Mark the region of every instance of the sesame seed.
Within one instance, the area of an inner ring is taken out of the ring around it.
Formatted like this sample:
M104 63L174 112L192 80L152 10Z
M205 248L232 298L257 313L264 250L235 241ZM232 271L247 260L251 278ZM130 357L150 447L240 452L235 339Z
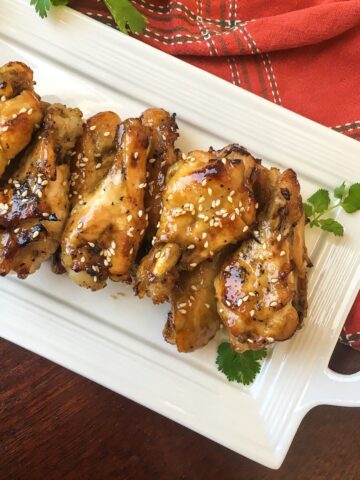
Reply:
M231 196L229 195L227 198L227 200L231 203L233 203L233 200Z
M98 127L96 125L92 125L89 129L92 131L93 131Z
M41 190L37 190L36 193L36 194L40 199L42 196L42 191Z
M240 299L237 301L237 305L240 306L242 305L243 301L244 300Z
M278 236L276 238L277 241L280 242L282 237L281 233L280 235L279 233Z
M116 243L117 242L113 241L111 243L111 248L114 249L116 248Z
M140 184L139 184L138 188L141 189L145 188L147 184L146 183L142 183Z
M207 237L207 233L205 232L203 232L202 235L202 239L205 239Z
M264 244L263 242L262 246L263 250L266 250L267 247L265 242Z
M271 343L273 343L274 342L274 338L272 337L266 337L266 340Z
M281 257L286 255L286 253L283 249L280 253L280 255Z
M250 312L250 316L253 317L255 314L255 310L251 310Z
M18 115L17 114L13 114L12 117L14 119L16 119Z
M4 126L3 128L2 126L2 132L6 132L7 131L9 127L8 126Z
M46 180L42 181L41 184L42 186L46 186L48 183L48 181Z
M80 260L82 264L83 263L85 262L85 258L83 255Z
M95 244L92 242L88 242L88 245L93 248L95 247Z
M231 221L234 221L235 219L235 215L236 217L235 213L232 213L229 218L230 218Z
M244 302L248 301L249 297L247 294L246 296L244 296L242 300L244 301L242 302Z
M191 262L190 267L195 268L197 265L197 263L192 263Z
M129 252L130 255L132 255L134 251L134 248L132 247Z
M255 209L258 209L259 205L258 201L255 205Z
M100 162L96 164L95 169L97 169L101 168L101 164L102 166L101 162Z
M202 180L201 184L202 186L206 186L207 182L207 179L206 178Z
M139 210L138 215L138 216L140 219L143 215L143 210Z
M14 233L18 233L20 230L19 226L18 228L14 229Z
M221 307L219 310L219 313L223 313L224 311L223 307L222 309Z
M34 239L39 236L39 231L35 231L32 235L33 240Z
M187 313L186 309L179 309L178 311L180 312L178 313L185 314Z
M193 244L191 244L187 246L187 250L188 248L190 250L195 248L195 245Z
M213 192L210 186L208 189L208 193L210 197L211 196Z
M204 248L207 249L209 245L209 243L207 240L204 244Z
M33 113L33 109L31 108L29 108L27 112L29 116L30 115Z
M206 303L205 306L206 308L210 309L210 304Z
M278 279L276 278L272 278L271 281L271 283L275 284L276 282L277 284Z
M26 197L28 193L28 191L26 190L24 190L21 195L22 197Z
M222 158L221 160L224 165L226 164L226 158Z
M49 215L49 213L47 212L43 212L42 215L44 217L48 217Z
M94 283L97 283L98 279L97 276L94 276L93 279Z
M106 266L110 265L109 264L108 260L104 259L104 265Z
M19 110L19 114L22 114L26 112L28 110L24 107Z
M107 132L104 132L104 136L106 137L110 136L110 132L109 131L105 131Z
M248 231L249 227L246 225L245 227L244 225L243 232L244 232Z
M248 337L247 342L253 344L254 342L250 337L249 339Z
M194 285L192 285L191 288L193 291L197 291L198 290L196 286Z
M249 296L254 297L255 295L255 293L253 292L249 292Z
M4 95L0 97L2 98L0 100L3 102L7 101L6 100L6 96Z
M79 222L77 226L78 229L82 229L83 225L83 222Z
M276 307L277 306L277 302L275 301L274 301L270 303L271 308L272 307Z

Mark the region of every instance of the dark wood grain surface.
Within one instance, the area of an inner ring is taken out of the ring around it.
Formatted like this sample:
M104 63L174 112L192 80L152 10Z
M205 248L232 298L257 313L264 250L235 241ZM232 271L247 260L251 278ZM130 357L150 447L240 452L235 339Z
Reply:
M313 409L302 422L281 470L274 471L259 465L187 429L55 364L1 339L0 342L0 480L96 480L100 479L133 480L242 480L358 480L360 476L360 409L323 406ZM360 353L340 345L336 349L330 364L331 368L343 373L351 373L360 370Z

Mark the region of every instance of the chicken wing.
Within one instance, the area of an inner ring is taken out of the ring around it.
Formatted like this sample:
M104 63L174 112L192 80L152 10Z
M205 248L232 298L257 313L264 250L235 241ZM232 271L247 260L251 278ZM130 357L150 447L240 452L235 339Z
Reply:
M81 203L77 203L71 213L63 235L61 257L63 265L71 278L81 286L97 290L104 287L108 278L117 281L128 281L130 277L130 270L146 228L147 217L144 211L144 191L146 184L146 166L150 145L148 128L144 127L139 119L129 119L120 124L116 140L116 149L112 166L106 175L97 185L95 191L85 191Z
M149 157L147 179L147 185L145 193L145 210L148 214L148 226L144 237L145 247L151 247L151 241L156 232L158 223L160 218L161 202L162 193L165 187L165 182L168 169L177 160L178 152L174 146L175 142L178 137L175 115L171 115L163 109L149 108L141 116L141 121L144 126L149 128L151 135L151 147Z
M166 341L177 346L178 351L183 352L190 352L203 347L213 338L220 326L220 319L217 309L217 305L215 296L214 281L230 248L226 248L210 259L207 259L191 271L182 271L174 287L171 292L171 300L172 308L163 332L164 337Z
M39 127L43 117L40 99L33 90L33 73L31 69L22 63L18 62L12 62L5 65L0 68L0 177L2 176L10 161L30 143L34 130Z
M219 313L224 324L228 328L233 349L241 352L250 349L257 349L277 341L285 340L292 336L301 323L307 308L306 295L308 258L304 238L305 219L299 185L294 171L288 169L283 173L276 169L267 170L263 169L258 177L263 195L259 213L258 226L253 238L243 242L237 250L224 264L215 281L215 287Z
M62 163L67 155L74 147L76 141L82 130L82 115L79 109L70 109L58 104L53 104L47 109L43 124L37 138L24 153L14 174L0 190L0 275L5 275L11 271L15 271L19 278L24 278L38 269L43 261L50 257L55 251L59 243L62 231L68 212L68 196L69 168L66 163Z
M77 143L75 151L71 161L70 205L72 209L78 202L80 205L84 204L84 197L88 194L93 193L101 180L106 176L114 161L117 144L117 137L118 131L121 121L118 115L110 111L105 112L101 112L88 119L84 127L83 134Z
M141 262L137 271L136 292L141 297L148 294L155 303L160 303L169 298L170 291L181 270L193 270L199 264L226 246L235 243L249 235L256 218L256 202L251 188L256 177L257 162L246 150L237 145L230 145L219 151L210 150L206 152L198 151L191 152L186 159L179 160L168 171L167 182L162 198L162 207L159 225L154 242L154 246Z

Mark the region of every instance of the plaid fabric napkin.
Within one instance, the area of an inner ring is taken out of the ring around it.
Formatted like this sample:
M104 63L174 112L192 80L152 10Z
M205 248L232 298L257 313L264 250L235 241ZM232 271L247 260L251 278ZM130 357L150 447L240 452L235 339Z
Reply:
M360 0L274 0L270 2L255 0L248 2L237 0L150 0L132 0L133 5L148 18L148 22L142 35L134 35L142 41L184 60L241 87L355 139L360 141ZM359 294L343 330L340 340L360 350L360 296ZM112 18L101 0L73 0L69 2L73 8L114 27Z

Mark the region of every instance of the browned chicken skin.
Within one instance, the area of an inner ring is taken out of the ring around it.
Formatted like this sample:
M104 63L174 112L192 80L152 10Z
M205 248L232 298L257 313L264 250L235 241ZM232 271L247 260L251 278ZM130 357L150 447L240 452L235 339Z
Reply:
M177 160L178 153L175 149L174 145L178 136L175 115L171 115L163 109L149 108L141 116L141 121L144 126L149 128L151 136L151 148L149 154L148 170L147 177L147 185L145 193L145 209L148 214L148 226L145 234L144 241L149 247L156 232L158 223L160 218L161 202L162 193L165 187L168 168Z
M10 161L30 143L33 132L38 127L43 117L43 114L40 100L33 90L33 73L31 69L24 64L19 62L10 62L0 68L0 177L1 177Z
M108 277L115 281L129 281L131 267L144 234L147 223L147 216L144 210L144 192L146 185L146 165L150 145L148 129L142 125L139 119L128 119L121 124L117 132L113 163L106 175L98 182L95 189L91 191L84 188L84 194L80 201L74 206L65 229L62 241L62 262L70 277L79 285L96 290L104 287ZM111 131L109 135L105 131L104 136L111 137Z
M17 167L12 176L0 191L0 275L5 275L11 271L15 271L21 279L38 269L43 261L50 257L55 251L59 243L62 231L68 212L68 198L69 166L63 162L66 156L74 147L76 141L82 130L82 115L79 109L70 109L58 104L54 104L47 109L42 128L37 137L24 153Z
M258 218L258 227L254 234L254 238L243 242L237 250L224 264L215 281L215 286L218 303L218 310L224 324L229 330L232 347L239 352L249 349L257 349L277 341L285 340L292 336L306 314L306 280L308 260L304 239L304 230L305 220L299 186L295 173L290 169L281 174L277 169L267 170L263 169L258 178L260 183L257 187L262 191L262 206Z
M207 152L197 151L191 152L186 159L179 160L168 171L166 186L162 198L162 209L159 225L154 242L154 246L141 262L137 271L136 290L140 297L147 295L151 297L155 303L160 303L169 298L171 289L181 270L192 270L203 261L210 258L227 245L233 244L248 236L255 221L256 211L256 203L252 190L252 185L256 177L257 165L256 160L245 150L235 144L218 151L211 150Z

